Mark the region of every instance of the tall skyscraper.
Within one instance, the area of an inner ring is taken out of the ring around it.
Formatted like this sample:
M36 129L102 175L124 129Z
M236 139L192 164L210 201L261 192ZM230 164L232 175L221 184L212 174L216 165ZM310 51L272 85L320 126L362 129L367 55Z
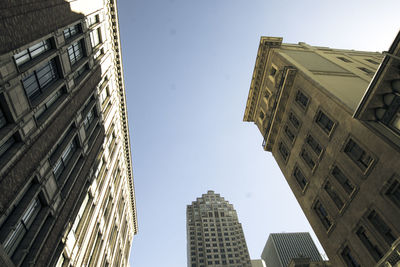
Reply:
M268 267L287 267L292 259L297 258L308 258L312 261L323 261L323 260L311 237L309 233L305 232L299 233L274 233L270 234L267 241L263 251L261 257L264 261Z
M251 267L250 259L242 227L238 220L237 214L232 205L222 197L210 190L199 198L192 202L192 204L187 206L187 247L188 267L222 266L239 267Z
M116 0L70 1L59 0L43 1L27 1L17 0L2 2L0 49L0 256L0 266L127 266L132 239L137 232L136 212L123 73Z
M400 86L399 51L399 37L398 35L387 54L311 46L305 43L293 44L282 44L282 38L268 37L261 38L243 121L255 122L263 137L263 148L272 153L333 266L371 266L399 261L394 256L400 249L400 178L398 170L400 154L399 99Z

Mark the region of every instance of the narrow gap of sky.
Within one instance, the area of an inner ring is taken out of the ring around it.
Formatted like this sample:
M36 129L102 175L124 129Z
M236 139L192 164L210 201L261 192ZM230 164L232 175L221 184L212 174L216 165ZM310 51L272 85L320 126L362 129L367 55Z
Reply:
M133 241L130 262L133 267L153 266L161 264L165 267L186 266L186 206L210 189L214 190L234 205L243 227L251 258L259 259L269 233L304 231L311 232L321 252L321 247L271 154L262 150L262 137L254 125L242 121L260 36L282 36L285 42L293 43L304 42L313 45L369 51L382 51L388 49L399 28L399 1L322 1L200 0L137 0L118 2L124 70L133 158L139 232Z

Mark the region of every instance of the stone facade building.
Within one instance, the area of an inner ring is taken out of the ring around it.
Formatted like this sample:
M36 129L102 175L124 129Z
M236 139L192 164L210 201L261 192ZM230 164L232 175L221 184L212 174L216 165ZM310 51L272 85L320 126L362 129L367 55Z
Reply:
M210 190L188 206L186 211L187 219L187 249L188 267L222 266L239 267L251 267L251 263L242 227L238 220L237 214L232 205L222 197Z
M373 266L380 261L396 262L400 259L389 258L399 252L400 223L400 174L398 170L400 156L399 141L398 105L400 72L398 37L385 57L379 53L311 46L304 43L294 44L283 44L282 38L262 37L259 48L243 121L255 122L264 139L263 146L266 151L272 152L289 185L326 252L333 266Z
M0 266L127 266L133 235L137 233L137 224L129 136L116 0L74 1L55 0L30 2L18 1L2 1L0 28L0 247Z

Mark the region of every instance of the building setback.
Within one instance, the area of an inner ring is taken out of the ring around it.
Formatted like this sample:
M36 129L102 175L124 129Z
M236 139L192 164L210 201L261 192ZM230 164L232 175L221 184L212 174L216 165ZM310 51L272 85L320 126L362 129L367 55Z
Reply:
M18 0L4 3L2 9L0 50L0 266L127 266L133 235L137 233L137 223L127 116L116 0L73 1L55 0L28 3Z
M267 241L263 251L261 257L264 261L268 267L287 267L292 259L297 258L307 258L313 261L323 261L321 256L312 239L309 233L304 232L302 233L274 233L270 234Z
M311 46L305 43L293 44L282 44L282 38L268 37L261 38L244 117L244 121L255 122L263 137L263 148L272 153L307 218L329 258L332 266L370 266L387 262L393 264L399 259L392 256L399 252L400 214L400 179L398 170L400 154L399 137L399 83L400 79L399 62L399 36L397 36L371 84L371 80L383 59L383 55L379 53Z
M231 204L218 194L211 190L187 206L187 247L188 267L222 266L239 267L251 267L250 259L242 227L238 220L236 212Z

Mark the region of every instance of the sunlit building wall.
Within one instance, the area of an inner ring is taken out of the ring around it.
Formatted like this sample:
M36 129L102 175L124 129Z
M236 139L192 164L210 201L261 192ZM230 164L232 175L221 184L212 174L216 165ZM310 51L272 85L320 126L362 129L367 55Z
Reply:
M377 94L374 102L362 101L364 95L383 58L381 53L317 47L303 43L295 44L283 44L282 38L262 37L258 51L244 117L244 121L254 122L264 138L262 147L272 153L333 266L373 266L385 258L387 253L395 254L398 250L400 227L398 221L400 217L399 186L400 181L398 169L400 156L398 144L399 132L397 125L398 112L396 82L391 82L400 79L399 65L395 58L398 54L398 44L391 48L392 60L390 79L382 81L388 91ZM359 104L365 102L368 108L361 111L359 116L364 116L364 121L354 117L355 111L360 109ZM387 97L385 104L383 94L394 93L394 97ZM377 117L370 116L375 108L382 108L376 112ZM384 114L393 116L382 120Z
M210 190L191 204L187 206L187 249L188 267L222 266L241 267L251 267L250 259L242 227L238 220L237 214L232 205L222 197Z
M68 1L54 0L28 3L17 1L9 2L3 11L8 15L1 20L2 36L0 40L0 190L0 266L127 266L133 235L137 233L137 224L127 114L116 1Z

